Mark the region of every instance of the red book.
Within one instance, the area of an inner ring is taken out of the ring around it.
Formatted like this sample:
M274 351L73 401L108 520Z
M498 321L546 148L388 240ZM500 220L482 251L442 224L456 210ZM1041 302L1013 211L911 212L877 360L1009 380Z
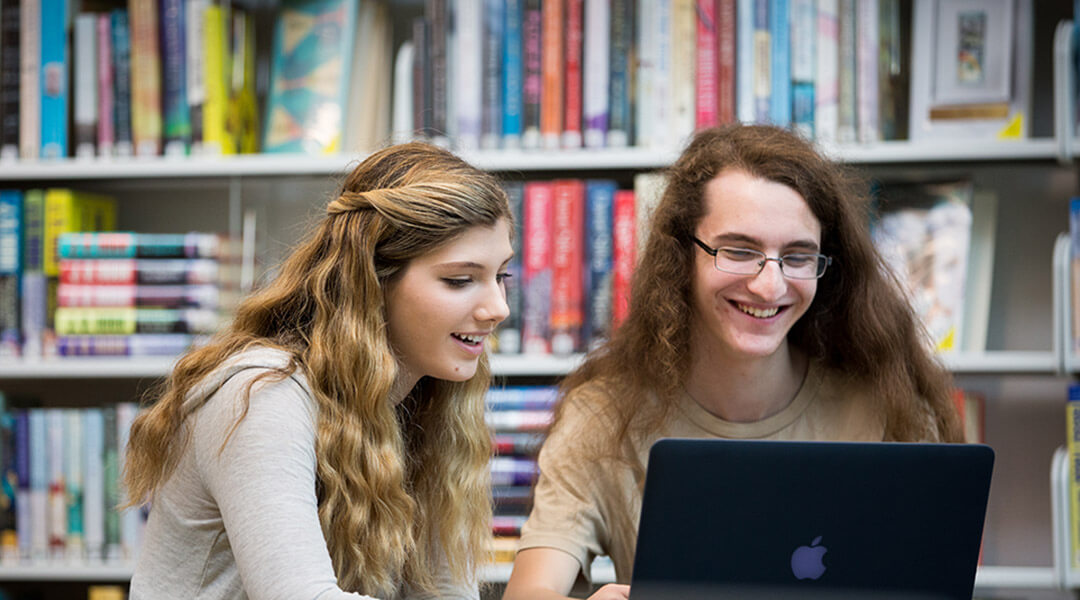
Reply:
M632 190L617 190L613 202L613 225L612 229L613 245L613 269L614 273L612 294L613 299L612 332L628 316L631 282L636 258L635 253L636 246L635 195Z
M542 2L541 68L542 82L541 90L540 129L542 148L558 150L564 123L563 112L564 56L563 52L564 24L563 0L555 0Z
M718 58L717 65L718 76L717 80L718 122L722 124L731 123L736 120L736 79L735 72L736 50L736 0L718 0L716 17Z
M584 322L584 269L585 265L584 240L585 184L583 180L560 180L554 182L554 194L552 216L552 235L551 349L556 354L569 354L582 349L581 333Z
M582 62L583 50L584 6L583 0L565 0L566 18L565 45L564 123L562 143L563 148L578 148L582 146L582 119L583 103Z
M696 50L695 54L696 64L695 92L696 102L695 125L698 130L714 126L718 123L718 68L716 0L696 0Z
M535 354L550 354L550 317L552 274L551 252L552 244L552 201L553 187L551 182L526 182L524 199L523 246L523 295L522 348L524 353Z

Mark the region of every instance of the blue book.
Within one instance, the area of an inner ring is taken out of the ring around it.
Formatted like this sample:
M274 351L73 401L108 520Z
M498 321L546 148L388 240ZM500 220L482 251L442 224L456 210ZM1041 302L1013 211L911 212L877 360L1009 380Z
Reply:
M633 144L632 82L634 78L634 0L612 0L610 10L609 92L609 110L605 145L612 147L625 147Z
M191 144L192 132L191 113L187 98L186 45L186 27L185 0L160 0L159 8L160 22L160 40L162 63L162 106L164 149L165 155L186 155Z
M30 537L30 556L32 560L40 560L46 558L49 552L48 535L48 482L47 425L45 408L31 408L29 412L29 473Z
M769 26L771 37L771 66L770 70L771 80L771 89L769 119L772 124L783 127L789 126L792 121L791 58L790 18L789 0L769 0Z
M522 23L524 18L523 7L523 0L505 0L503 16L504 20L502 52L503 57L502 124L503 146L509 148L519 147L521 142L523 101Z
M41 68L39 80L41 103L40 157L45 158L63 158L68 156L69 77L68 18L67 0L41 0Z
M499 326L497 353L514 354L521 352L522 340L523 284L522 256L524 183L520 181L509 181L504 183L504 188L507 194L514 223L514 233L512 241L513 256L507 267L507 273L511 276L506 281L506 298L510 314Z
M111 14L111 22L114 78L113 83L115 152L119 156L131 156L133 152L133 139L131 119L130 44L130 37L128 13L123 9L114 9Z
M14 459L16 478L16 494L15 498L16 528L20 558L27 559L31 556L31 523L30 492L30 455L29 414L26 409L15 409L14 414L14 442L15 454Z
M482 30L481 57L482 97L480 144L483 149L498 149L502 138L503 86L502 75L505 58L503 53L504 23L503 0L484 0L482 6L481 26Z
M22 233L22 192L17 190L0 190L0 356L18 356L21 352L21 292L22 252L23 248Z
M613 202L617 184L612 180L588 180L586 184L586 211L585 216L586 238L586 315L582 337L590 347L595 347L610 335L613 304Z

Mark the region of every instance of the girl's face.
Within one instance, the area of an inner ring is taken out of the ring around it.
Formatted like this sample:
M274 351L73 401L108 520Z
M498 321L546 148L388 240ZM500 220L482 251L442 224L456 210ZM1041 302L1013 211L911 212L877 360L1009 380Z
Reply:
M694 333L697 350L717 359L740 360L769 357L786 348L788 332L809 307L816 292L817 280L785 278L777 261L766 261L764 268L755 275L740 275L716 270L714 257L695 245L695 263L691 294L698 323ZM785 185L751 176L742 171L730 169L722 172L705 185L705 214L697 226L696 236L710 248L724 247L755 250L773 258L794 253L820 253L821 226L800 194Z
M508 223L501 219L494 227L474 226L456 239L429 253L413 259L387 287L386 295L389 341L397 356L402 377L411 377L414 382L425 376L452 381L466 381L474 375L487 338L509 313L504 282L507 264L512 256Z

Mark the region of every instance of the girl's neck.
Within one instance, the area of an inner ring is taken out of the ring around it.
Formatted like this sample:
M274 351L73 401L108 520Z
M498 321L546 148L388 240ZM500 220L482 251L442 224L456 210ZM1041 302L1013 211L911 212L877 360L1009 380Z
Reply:
M791 404L801 387L808 368L808 360L804 353L786 343L777 352L768 357L739 360L724 359L698 351L684 387L688 396L712 414L730 422L756 422L775 415Z

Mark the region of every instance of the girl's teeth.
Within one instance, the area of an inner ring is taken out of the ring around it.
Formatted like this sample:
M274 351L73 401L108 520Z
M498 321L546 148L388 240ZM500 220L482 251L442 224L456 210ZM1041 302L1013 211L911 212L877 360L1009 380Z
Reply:
M738 307L742 312L746 313L758 318L768 318L774 316L780 310L776 307L765 309L759 309L739 304Z
M482 337L465 335L455 334L455 336L464 341L468 343L475 344L482 342Z

